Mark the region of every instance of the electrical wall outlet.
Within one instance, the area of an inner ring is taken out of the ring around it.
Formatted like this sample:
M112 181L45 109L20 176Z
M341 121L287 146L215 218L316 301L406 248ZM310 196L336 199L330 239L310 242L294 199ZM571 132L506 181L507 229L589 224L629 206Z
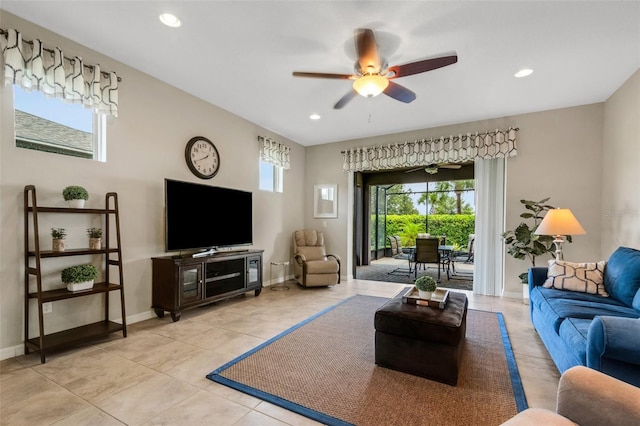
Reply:
M53 313L52 312L52 302L47 302L42 304L43 314Z

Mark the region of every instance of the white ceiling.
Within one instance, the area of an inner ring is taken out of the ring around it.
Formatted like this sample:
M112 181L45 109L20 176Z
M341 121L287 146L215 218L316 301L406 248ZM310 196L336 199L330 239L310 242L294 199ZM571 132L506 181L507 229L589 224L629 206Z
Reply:
M640 1L525 2L345 1L24 1L1 0L1 8L105 54L294 141L306 146L317 144L605 101L640 65ZM379 45L391 66L457 51L459 62L445 68L394 80L417 93L417 100L407 105L383 95L370 99L358 97L340 111L332 107L350 88L350 81L293 78L291 71L352 73L355 54L352 36L356 28L376 29ZM183 24L176 30L162 25L157 17L164 12L176 14ZM535 69L531 77L516 79L512 75L524 66ZM314 112L322 116L317 122L307 118Z

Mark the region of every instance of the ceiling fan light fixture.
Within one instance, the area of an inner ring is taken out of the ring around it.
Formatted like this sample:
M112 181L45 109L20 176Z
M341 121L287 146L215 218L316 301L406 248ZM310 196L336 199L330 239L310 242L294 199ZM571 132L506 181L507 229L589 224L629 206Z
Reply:
M370 75L365 75L355 80L353 84L353 88L356 92L362 96L367 97L374 97L378 95L384 91L389 84L389 80L386 78L377 74L372 74Z
M533 70L528 68L525 68L520 70L514 74L514 77L519 78L527 77L533 73Z
M159 16L160 21L167 26L171 27L176 28L181 26L181 22L175 15L168 13L164 13Z
M436 166L429 166L424 169L426 173L431 174L436 174L438 171L438 167Z

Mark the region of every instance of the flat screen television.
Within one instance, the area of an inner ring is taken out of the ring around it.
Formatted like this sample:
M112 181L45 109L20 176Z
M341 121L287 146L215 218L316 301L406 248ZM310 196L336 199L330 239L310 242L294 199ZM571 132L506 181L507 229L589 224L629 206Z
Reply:
M252 244L252 193L244 191L201 184L165 179L165 242L167 252L172 251L194 250L247 245Z

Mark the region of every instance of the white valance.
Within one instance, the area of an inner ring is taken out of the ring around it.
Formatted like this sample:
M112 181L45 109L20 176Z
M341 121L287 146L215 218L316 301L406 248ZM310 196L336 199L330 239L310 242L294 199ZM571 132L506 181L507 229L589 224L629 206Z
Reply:
M282 168L286 170L290 169L290 148L283 144L272 139L259 136L257 140L261 143L260 149L261 159L266 162Z
M447 163L460 163L473 160L477 158L486 159L513 157L517 154L516 141L517 128L510 128L506 130L498 130L491 132L462 135L418 140L415 141L377 146L353 148L343 152L343 171L371 171L410 167L416 167Z
M46 48L40 40L36 39L32 41L23 40L20 32L13 29L1 30L0 43L2 47L4 62L4 84L15 84L29 92L36 90L49 97L59 98L66 102L78 103L99 113L115 116L118 114L118 76L113 72L105 72L101 70L99 65L85 65L81 57L65 58L62 50L57 47L52 49Z

